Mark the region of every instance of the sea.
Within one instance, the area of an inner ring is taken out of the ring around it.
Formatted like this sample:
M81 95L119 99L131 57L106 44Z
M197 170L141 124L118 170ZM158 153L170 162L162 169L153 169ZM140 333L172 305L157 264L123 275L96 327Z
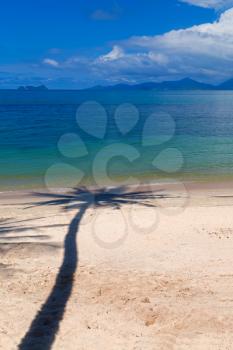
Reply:
M62 90L32 91L0 90L0 191L10 190L85 186L94 185L103 186L162 181L225 181L233 179L233 91L179 91L127 90Z

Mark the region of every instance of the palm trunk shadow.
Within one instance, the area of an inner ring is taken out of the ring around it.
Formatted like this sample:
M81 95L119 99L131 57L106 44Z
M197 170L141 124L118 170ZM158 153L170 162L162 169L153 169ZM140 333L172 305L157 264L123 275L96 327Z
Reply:
M37 203L37 205L60 205L65 210L79 209L79 211L70 224L65 240L64 258L58 273L55 284L48 298L41 308L32 322L29 329L22 340L18 348L20 350L50 350L52 346L59 328L59 325L63 317L67 303L72 292L74 275L78 264L77 235L81 221L86 211L89 207L98 208L109 208L118 209L124 205L138 205L139 203L147 207L153 207L155 204L148 203L148 199L155 199L150 190L127 192L127 188L123 187L119 187L114 190L110 188L108 189L103 188L95 190L92 192L86 189L82 189L74 188L70 194L47 194L49 200ZM160 194L157 198L165 198L166 194ZM40 198L43 194L37 193Z
M78 265L77 235L82 217L84 216L85 212L89 205L89 203L83 203L78 212L72 220L65 238L64 249L64 256L62 264L60 268L53 288L49 296L32 322L29 329L18 347L19 350L50 350L59 329L59 325L64 316L65 309L73 288L74 275Z

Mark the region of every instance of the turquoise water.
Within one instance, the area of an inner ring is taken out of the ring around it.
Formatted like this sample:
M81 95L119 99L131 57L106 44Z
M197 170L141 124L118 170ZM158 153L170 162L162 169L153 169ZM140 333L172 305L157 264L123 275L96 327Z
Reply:
M124 149L119 149L119 155L111 158L107 164L107 171L110 183L124 180L129 176L133 176L139 181L163 179L208 180L233 179L233 92L216 91L184 92L122 91L45 91L38 92L0 91L0 189L38 188L46 185L72 187L75 183L77 173L71 169L80 169L83 173L82 184L92 184L96 182L108 183L101 168L101 161L97 162L93 178L93 165L99 152L109 146L119 143L130 146L130 157L133 149L138 151L138 157L129 162L123 155ZM95 130L103 130L102 119L98 119L99 111L94 109L93 104L88 111L88 103L85 110L87 117L83 116L86 130L78 125L76 115L81 104L87 101L97 101L106 112L106 129L103 138L97 138L91 135ZM122 133L116 122L115 116L117 108L124 103L133 104L138 112L139 118L135 123L132 109L127 107L123 111L120 122L121 128L127 127L127 132ZM59 147L59 139L68 133L76 134L84 142L87 153L83 153L82 145L74 139L65 139ZM148 118L153 115L146 133L145 128ZM173 122L175 127L174 135L170 128Z

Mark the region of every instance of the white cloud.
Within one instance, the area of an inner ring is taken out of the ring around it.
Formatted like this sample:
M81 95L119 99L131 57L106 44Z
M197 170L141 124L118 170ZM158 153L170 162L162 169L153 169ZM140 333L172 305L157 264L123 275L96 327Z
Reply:
M133 37L113 47L112 51L106 55L102 56L92 64L96 72L106 72L106 77L110 76L114 79L131 78L138 80L160 80L172 78L181 78L187 76L201 80L208 81L220 81L229 78L233 76L233 8L224 12L217 21L195 26L185 29L171 31L162 35L150 36ZM102 69L103 64L105 69Z
M56 61L56 60L48 58L46 58L43 60L43 64L48 65L53 67L57 67L59 66L59 62Z
M233 8L221 14L218 20L212 23L208 23L200 25L196 25L186 29L173 30L162 35L132 37L127 40L116 43L113 47L111 51L98 57L72 56L58 62L50 58L45 58L42 65L38 66L41 76L47 76L62 80L66 79L71 81L75 80L74 84L91 85L107 83L154 81L170 80L188 77L207 82L219 82L233 77ZM54 69L54 67L59 67L59 69Z
M195 26L185 29L171 31L163 35L151 37L147 36L141 37L134 37L128 40L128 47L132 46L138 48L159 50L163 52L169 52L169 54L187 54L206 55L209 57L225 58L229 57L233 58L233 9L224 12L220 17L219 20L213 23L209 23Z
M150 51L146 56L153 62L158 63L156 64L164 65L168 64L169 60L167 56L166 56L162 53L157 53L153 51Z
M105 62L110 61L114 61L123 57L124 56L124 52L122 48L116 45L113 48L108 54L100 56L99 59L101 61Z
M233 0L179 0L186 3L187 3L191 5L207 8L211 8L218 9L230 7L233 3Z

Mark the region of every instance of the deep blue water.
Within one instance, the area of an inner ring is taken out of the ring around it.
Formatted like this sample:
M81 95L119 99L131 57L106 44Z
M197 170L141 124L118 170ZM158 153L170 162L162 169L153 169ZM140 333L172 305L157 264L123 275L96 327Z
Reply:
M142 181L149 179L179 178L190 180L228 179L233 178L233 92L204 91L196 92L114 91L46 91L40 92L0 91L0 189L32 188L41 187L46 183L50 186L74 186L78 176L74 169L80 169L83 173L82 183L108 182L101 168L101 163L104 157L109 157L106 171L110 179L116 182L132 175ZM89 154L83 154L83 146L73 137L63 136L70 133L78 135L83 141ZM89 134L105 132L101 140ZM81 128L77 121L77 110L81 111ZM102 107L92 104L88 105L87 101L97 101ZM106 111L106 128L103 128L104 120L103 111ZM125 146L114 146L117 142L131 147L125 150ZM118 127L115 118L117 110L119 123ZM137 110L139 118L136 124L135 116ZM135 105L133 109L124 103ZM127 160L125 155L136 159ZM86 108L80 108L84 102ZM101 150L101 156L95 158ZM93 179L93 163L95 167ZM157 156L157 161L151 164Z

